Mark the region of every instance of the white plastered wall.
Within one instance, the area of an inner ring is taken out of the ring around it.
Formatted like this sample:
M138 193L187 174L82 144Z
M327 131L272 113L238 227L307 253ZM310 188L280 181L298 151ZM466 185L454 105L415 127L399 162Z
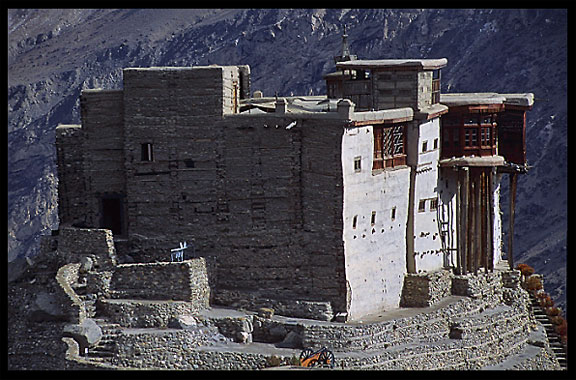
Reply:
M357 320L368 314L383 310L397 308L399 304L406 267L406 230L410 174L409 168L405 166L398 168L372 172L373 142L373 126L364 126L345 129L342 141L342 159L344 194L343 217L343 235L345 254L346 277L348 282L349 296L348 319ZM354 160L361 159L361 170L355 170ZM372 225L372 213L376 214ZM356 227L352 226L356 216Z
M440 135L439 118L435 118L419 125L417 145L418 152L416 168L414 206L414 253L417 272L441 269L444 265L444 258L440 236L437 211L432 208L433 200L438 200L438 194L441 185L438 181L439 172L438 163L440 155ZM421 200L424 205L423 211L419 209Z
M493 224L493 264L495 265L499 263L502 259L502 224L500 208L500 184L503 174L497 174L493 176L493 184L492 188L493 194L493 217L494 215Z

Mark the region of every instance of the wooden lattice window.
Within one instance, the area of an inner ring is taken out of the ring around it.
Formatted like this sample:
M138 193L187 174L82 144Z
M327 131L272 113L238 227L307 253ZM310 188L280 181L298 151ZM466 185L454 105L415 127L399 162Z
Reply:
M404 125L393 125L389 126L374 126L374 149L373 170L402 165L405 165L405 130Z
M436 69L438 70L433 70L432 87L432 97L431 102L432 104L436 104L440 102L441 73L440 69Z

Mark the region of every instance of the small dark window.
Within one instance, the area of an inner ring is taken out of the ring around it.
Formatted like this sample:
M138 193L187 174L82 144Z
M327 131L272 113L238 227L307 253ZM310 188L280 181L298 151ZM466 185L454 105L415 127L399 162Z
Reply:
M146 162L152 162L153 160L153 145L150 143L145 143L141 144L141 161Z
M423 199L419 201L418 212L425 212L425 209L426 201L427 200Z
M391 219L394 220L395 220L396 216L396 207L393 207L391 211Z
M356 172L360 172L361 170L361 157L359 156L354 158L354 171Z
M427 140L425 140L424 142L423 140L422 147L422 152L426 152L428 150L427 147Z
M437 210L438 200L436 198L432 198L431 200L430 198L430 211L434 211Z
M357 215L353 217L352 228L355 229L356 229L357 223Z
M438 138L435 138L433 142L433 149L437 149L438 147Z
M371 215L371 225L374 226L376 221L376 213L374 210Z

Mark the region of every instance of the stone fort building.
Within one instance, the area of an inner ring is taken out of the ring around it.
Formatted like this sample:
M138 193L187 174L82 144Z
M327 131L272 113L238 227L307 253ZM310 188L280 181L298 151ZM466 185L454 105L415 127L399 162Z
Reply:
M441 71L448 63L446 59L403 59L359 60L345 52L336 59L336 71L326 75L327 96L268 97L251 89L249 66L156 67L124 69L122 90L85 90L81 96L81 125L60 125L57 130L60 230L69 227L110 229L119 262L154 263L171 261L170 250L187 241L184 259L205 258L210 275L210 302L219 305L253 308L272 305L282 315L328 320L358 320L377 311L415 305L419 276L447 269L457 274L489 272L503 259L499 193L501 181L508 176L515 189L516 174L526 172L525 137L526 111L532 107L534 94L502 94L490 93L440 94Z

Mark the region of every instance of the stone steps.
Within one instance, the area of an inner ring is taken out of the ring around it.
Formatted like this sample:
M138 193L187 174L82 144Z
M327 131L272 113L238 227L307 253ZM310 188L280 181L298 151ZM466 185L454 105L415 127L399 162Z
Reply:
M116 340L119 334L120 325L110 322L106 319L101 317L99 318L93 318L101 328L103 336L96 346L89 349L86 357L90 360L95 360L101 362L108 362L112 357L116 356Z
M542 308L534 295L530 293L531 303L531 310L534 317L544 328L550 345L551 350L556 357L560 365L563 369L567 369L567 347L561 342L560 337L556 332L554 327L544 309Z

